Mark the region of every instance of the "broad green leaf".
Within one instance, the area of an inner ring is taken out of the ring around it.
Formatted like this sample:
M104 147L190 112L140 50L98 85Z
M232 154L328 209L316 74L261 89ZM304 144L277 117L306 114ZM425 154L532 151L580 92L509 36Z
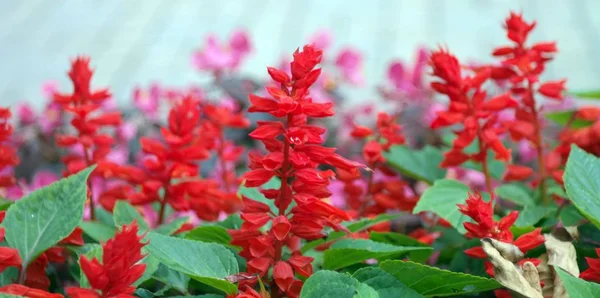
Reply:
M349 231L354 233L355 232L363 231L377 224L393 220L399 217L401 214L381 214L376 217L372 219L365 218L355 222L348 222L344 224ZM304 253L320 245L331 242L335 241L344 237L347 233L339 231L341 232L332 232L328 235L326 239L320 239L312 241L307 243L301 248L301 252Z
M502 286L495 280L466 274L457 272L453 272L412 262L394 261L390 261L381 262L380 268L392 275L405 285L426 297L439 297L454 296L462 294L472 294L496 289Z
M0 198L0 211L4 211L8 209L14 202L14 201L7 200L3 198Z
M575 96L576 97L586 99L600 99L600 90L590 90L586 91L570 92L569 91L570 94Z
M518 184L505 184L500 186L495 189L496 194L504 200L510 201L520 206L530 206L535 205L535 201L527 190L522 186Z
M105 242L109 239L114 237L116 230L115 226L110 226L105 224L101 222L95 222L90 221L86 222L81 222L80 227L86 235L98 242Z
M0 293L0 298L24 298L24 296L13 295L9 294Z
M582 128L591 126L594 122L581 119L577 119L571 120L571 119L577 111L573 110L571 111L564 111L548 113L545 114L545 117L550 120L557 124L564 126L571 121L570 128Z
M6 239L9 246L17 249L25 266L26 266L44 251L68 236L81 222L87 194L87 180L94 167L89 167L72 176L65 178L33 192L13 204L8 210L3 224L6 229Z
M571 275L560 268L554 267L559 276L563 283L569 298L579 298L600 297L600 284L595 283L586 281L577 277Z
M230 247L238 249L237 247L230 245L232 239L231 237L225 228L218 226L200 226L188 232L185 237L187 239L205 242L206 243L215 243Z
M300 294L300 298L327 298L331 297L340 298L363 298L372 297L373 292L369 290L367 285L361 286L361 283L350 275L333 271L321 270L310 276L306 281L303 286Z
M152 256L148 254L140 262L146 264L146 267L144 273L134 284L134 286L138 286L144 282L152 278L157 269L160 264L160 263L157 259Z
M443 218L452 224L452 226L460 232L464 234L466 231L463 225L464 222L469 221L468 217L459 212L457 204L464 204L470 191L469 187L455 180L444 179L436 181L434 185L425 190L413 211L414 214L426 211L432 212Z
M565 226L576 226L582 223L585 219L585 218L578 210L574 205L567 205L561 210L559 215L560 219Z
M514 225L518 227L526 227L533 226L537 223L542 219L556 212L557 208L555 205L543 206L529 205L524 208L519 214L518 218Z
M189 219L188 217L179 217L168 223L158 226L155 230L155 232L165 235L171 235L182 227Z
M323 268L330 270L335 270L359 263L369 259L377 258L383 258L398 257L412 251L428 251L433 249L430 247L408 246L397 246L365 239L342 239L332 245L329 249L325 251Z
M430 246L406 235L398 233L390 232L378 233L380 232L371 232L370 239L377 242L385 243L397 246L403 246L422 247L431 248ZM425 250L413 251L409 253L409 256L412 261L421 263L426 261L432 255L433 251L432 249L430 250Z
M190 279L187 275L178 271L173 270L161 263L159 263L157 270L153 273L153 278L163 283L168 286L173 288L183 293L186 293Z
M240 229L243 222L239 214L233 214L229 216L224 220L215 224L218 226L220 226L226 229Z
M149 229L148 225L143 217L137 210L137 209L126 201L118 200L115 205L113 212L113 216L115 223L115 225L119 228L124 225L129 225L135 220L139 227L142 232Z
M99 221L107 225L114 226L115 226L113 215L113 214L100 206L96 208L96 217L98 220Z
M587 153L578 147L573 145L568 159L564 176L564 183L567 194L571 201L583 215L591 221L598 227L600 227L600 160L596 157Z
M166 236L153 232L148 232L149 244L145 247L150 253L162 263L172 269L190 275L190 277L210 286L223 291L228 294L232 294L237 291L237 287L233 284L224 278L239 273L238 264L233 253L223 246L216 244L177 238Z
M361 283L368 285L378 293L379 298L392 298L396 297L411 298L422 298L423 296L410 288L391 275L380 268L376 267L368 267L366 268L360 269L353 274L353 277Z
M441 151L435 147L427 146L420 150L414 150L404 146L392 146L388 152L384 152L384 155L388 163L404 175L415 179L424 181L429 184L433 184L435 180L444 178L447 171L439 166L443 159L443 155Z

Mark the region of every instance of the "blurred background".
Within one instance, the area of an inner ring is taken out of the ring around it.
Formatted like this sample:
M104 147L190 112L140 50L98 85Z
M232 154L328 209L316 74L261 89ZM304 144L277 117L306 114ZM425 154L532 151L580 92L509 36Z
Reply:
M240 67L240 73L248 77L265 78L265 66L278 65L283 57L305 43L317 31L327 28L333 35L332 50L350 47L362 52L365 84L346 94L352 103L376 97L375 84L383 80L391 60L413 61L419 46L435 47L439 44L446 45L463 61L489 62L491 48L507 43L501 25L510 10L523 11L527 20L535 19L539 24L533 35L533 40L556 40L560 51L555 62L550 63L546 76L555 79L567 77L569 89L590 89L600 86L600 0L539 0L535 1L501 0L421 0L417 1L383 0L374 1L320 0L293 1L271 0L239 1L229 0L212 1L204 0L84 1L0 0L0 101L3 106L26 100L39 108L44 102L40 90L45 81L57 81L60 90L71 90L67 75L70 58L83 54L91 56L93 68L97 69L92 86L109 86L119 104L129 103L133 87L140 85L145 86L154 81L167 85L182 86L209 80L211 75L199 73L191 64L192 53L205 43L206 36L213 34L220 40L227 40L235 29L246 30L252 42L252 51Z

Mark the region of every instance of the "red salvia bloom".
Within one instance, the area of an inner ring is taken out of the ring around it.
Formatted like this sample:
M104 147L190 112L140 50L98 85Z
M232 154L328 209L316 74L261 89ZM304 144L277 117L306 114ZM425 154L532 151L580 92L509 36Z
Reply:
M472 76L463 75L460 63L456 57L443 49L433 52L430 59L430 63L433 69L433 75L441 80L430 83L431 87L439 93L447 95L450 102L447 111L438 112L437 116L430 125L434 129L462 124L462 129L455 131L456 138L453 142L452 147L446 154L441 164L443 168L458 166L469 160L475 161L482 164L483 171L486 178L486 186L491 192L491 182L487 167L487 154L488 150L494 151L496 160L511 161L511 151L504 146L499 136L505 132L504 127L498 122L498 112L508 108L516 107L517 103L506 93L487 100L487 93L482 89L482 85L491 77L491 68L478 69ZM474 140L478 140L479 150L475 153L469 154L464 151Z
M368 217L380 214L390 210L412 211L418 200L418 196L407 195L406 190L408 184L399 178L397 174L386 166L384 154L391 146L404 144L405 140L401 126L397 124L395 118L386 113L379 113L377 117L376 130L355 124L351 135L357 139L364 139L366 142L362 150L362 154L366 164L371 170L365 178L367 182L366 190L356 183L362 178L359 172L349 172L339 169L336 178L344 183L344 189L349 209L354 210L357 217ZM387 179L374 179L377 171L384 175Z
M49 293L45 291L37 289L30 288L26 286L18 284L11 284L0 288L0 293L8 294L12 295L16 295L20 297L37 298L63 298L64 296L60 294ZM86 296L89 297L95 297L93 296Z
M334 174L331 170L324 171L317 169L321 163L350 172L357 171L360 164L348 160L335 153L336 149L320 146L324 141L321 136L326 130L308 123L309 118L324 118L334 115L332 103L314 103L309 95L308 89L317 79L321 70L315 68L321 61L322 52L310 46L304 46L302 51L298 50L294 53L291 65L291 75L273 68L269 68L269 73L277 86L266 87L270 97L250 96L250 112L265 112L282 119L275 121L262 121L249 136L264 143L269 153L264 155L254 152L249 153L251 171L243 175L246 187L258 187L269 181L273 177L278 177L282 183L279 189L262 191L267 198L273 200L277 210L270 210L268 205L244 198L245 207L242 213L243 224L241 230L231 231L233 244L243 247L241 255L248 260L248 273L264 276L274 265L271 293L272 297L280 297L282 292L289 297L298 297L302 282L294 277L294 272L303 275L309 275L312 271L312 258L300 256L299 247L299 238L310 240L324 237L323 230L327 225L337 231L346 229L339 223L350 218L346 213L330 205L323 200L331 195L327 187ZM282 260L282 250L286 245L292 253L292 257L287 260ZM262 233L259 229L272 220L272 225L267 233Z
M496 80L508 80L512 96L518 99L519 103L515 114L515 120L506 123L511 136L515 140L528 140L536 147L539 165L538 172L535 178L539 181L542 197L546 201L546 193L545 180L548 176L563 176L553 173L556 169L550 169L550 175L545 164L544 145L542 138L542 130L540 108L536 100L536 95L540 95L553 100L562 100L562 93L565 88L565 80L557 81L540 82L539 78L545 69L547 62L552 60L557 48L555 42L541 42L528 46L526 43L530 33L535 28L536 22L529 23L524 20L521 14L511 13L504 23L508 38L513 44L499 47L493 51L493 55L501 59L501 66L493 68L492 78Z
M6 174L2 171L9 167L13 167L17 165L19 161L16 150L13 145L9 143L11 136L13 132L13 127L9 124L9 120L11 116L11 111L7 108L0 107L0 170L4 174L0 174L0 190L3 188L14 185L16 181L12 173Z
M539 228L529 233L524 234L514 241L510 228L518 218L519 212L514 210L498 222L493 219L493 201L485 202L479 193L474 194L470 194L465 204L458 204L459 211L463 214L471 218L475 222L466 222L463 224L467 232L465 236L469 238L491 238L502 242L514 244L524 253L540 245L544 242L544 238ZM478 246L464 251L469 257L485 259L487 257L482 247Z
M121 117L120 112L107 112L101 111L102 104L111 97L107 88L96 91L91 91L91 81L93 72L89 65L90 59L86 57L77 57L72 63L68 74L73 84L73 90L71 94L54 93L54 102L60 105L64 111L72 115L71 125L76 130L76 134L61 134L56 136L56 142L58 146L63 147L81 146L76 148L81 149L82 154L71 153L61 158L66 166L65 176L76 173L91 165L99 163L111 164L105 160L114 142L114 138L110 135L102 133L101 129L107 127L115 127L121 125ZM94 172L94 176L108 176L108 173L103 173L104 169L111 168L108 164L97 168ZM90 198L90 211L91 219L95 218L94 202ZM92 185L88 183L88 190Z
M191 95L187 95L174 105L169 114L167 127L162 127L161 132L164 142L146 137L140 139L142 151L148 155L143 162L146 173L146 179L141 182L141 192L137 193L131 197L131 202L136 205L145 204L158 201L162 204L159 213L158 225L163 222L165 208L167 204L177 211L194 210L198 217L205 220L216 220L220 212L225 211L231 212L236 210L230 207L240 201L231 191L227 192L221 191L216 181L200 179L198 162L205 160L210 157L210 153L207 149L206 136L200 135L200 110L199 100ZM228 123L234 123L231 117ZM165 191L161 197L161 189Z
M592 258L586 257L586 260L589 266L589 268L584 271L580 274L580 278L598 283L600 283L600 258ZM596 248L596 253L599 257L600 255L600 248Z
M86 289L74 287L69 287L65 290L69 296L73 298L87 298L96 297L100 298L121 297L133 297L135 287L131 285L142 276L146 268L146 264L140 263L144 256L141 252L143 246L147 244L141 242L142 236L138 236L138 228L137 223L133 222L130 226L123 226L121 231L103 245L102 263L96 258L90 260L83 256L81 257L80 262L82 271L86 276L92 289Z
M22 262L18 250L13 248L7 247L0 247L0 273L4 271L8 267L20 267ZM0 227L0 242L4 241L5 233L4 227ZM5 217L6 211L0 211L0 223L2 223Z

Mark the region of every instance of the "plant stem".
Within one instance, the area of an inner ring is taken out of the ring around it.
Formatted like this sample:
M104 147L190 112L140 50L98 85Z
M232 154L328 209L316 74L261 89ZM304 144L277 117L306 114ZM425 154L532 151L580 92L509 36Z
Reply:
M160 202L159 215L156 226L157 226L161 225L164 221L164 219L166 208L168 197L169 197L167 189L168 189L168 185L166 188L165 186L165 193L163 198Z
M373 170L368 173L368 178L367 182L366 193L361 203L360 209L359 211L359 215L363 215L367 208L370 199L372 199L372 191L374 180L374 173L375 163L373 163L368 165L371 170Z
M528 92L531 98L532 104L531 108L534 121L533 122L535 133L535 140L536 150L538 162L538 173L540 181L539 185L542 201L544 205L548 205L549 203L548 197L546 191L546 181L545 164L543 148L543 143L542 132L539 119L539 112L535 106L534 93L533 88L531 83L528 83Z
M95 219L95 207L93 197L92 187L91 180L91 176L87 181L88 192L86 194L89 200L90 216L90 218L93 222ZM89 155L88 150L89 149L84 146L83 147L85 161L87 166L91 166L91 161Z

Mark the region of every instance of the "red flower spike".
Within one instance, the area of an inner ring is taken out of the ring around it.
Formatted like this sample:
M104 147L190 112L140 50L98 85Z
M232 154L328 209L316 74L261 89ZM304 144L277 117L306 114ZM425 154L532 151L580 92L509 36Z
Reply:
M11 116L11 111L7 108L0 107L0 188L14 185L16 181L11 171L5 171L5 169L16 166L19 162L19 159L16 151L9 142L13 132L13 127L9 123L9 119Z
M93 290L90 290L70 287L66 289L67 293L72 297L93 297L93 292L100 295L94 296L104 298L120 296L131 296L136 288L131 285L142 276L145 270L146 265L138 262L144 257L141 253L141 248L147 244L140 242L143 236L138 236L138 227L135 222L128 226L123 226L121 231L116 233L115 237L107 241L103 246L102 264L96 259L89 260L85 256L81 257L80 262L82 270L88 279Z
M591 281L598 283L600 283L600 258L595 258L597 259L586 257L586 260L589 266L589 268L582 272L581 273L579 277L586 280ZM596 248L596 253L599 257L600 255L600 248Z
M274 211L264 204L243 199L245 207L241 215L243 222L241 231L231 231L232 243L243 248L240 253L247 261L249 274L257 273L264 277L274 265L272 279L268 278L272 293L280 296L279 288L289 297L298 297L302 282L294 279L293 267L302 275L308 276L312 273L311 258L303 258L299 251L300 238L309 240L321 237L326 226L339 230L345 229L339 223L350 218L346 213L322 201L332 195L327 187L336 174L330 170L325 171L317 170L321 164L343 169L349 172L357 171L361 165L346 159L335 153L336 149L323 147L325 129L309 123L312 118L322 118L334 115L332 103L314 103L309 95L309 89L319 77L321 70L316 68L322 58L322 51L307 45L301 51L297 50L291 63L291 75L274 68L267 69L275 84L266 88L269 98L253 95L249 96L251 105L248 111L268 113L280 120L259 122L257 128L249 136L262 142L268 152L264 155L253 152L249 153L251 171L244 174L242 178L246 187L260 187L274 177L280 178L281 184L280 189L260 190L267 198L273 200L275 207ZM293 256L287 261L283 259L283 247L287 247ZM270 231L264 232L259 229L272 220ZM288 210L294 199L297 206Z
M537 227L534 231L524 234L514 241L514 245L516 246L524 253L544 243L545 240L543 235L541 233L541 229Z
M529 167L520 165L516 165L512 164L507 166L507 170L504 176L503 180L508 182L525 180L533 175L533 171L534 170Z

